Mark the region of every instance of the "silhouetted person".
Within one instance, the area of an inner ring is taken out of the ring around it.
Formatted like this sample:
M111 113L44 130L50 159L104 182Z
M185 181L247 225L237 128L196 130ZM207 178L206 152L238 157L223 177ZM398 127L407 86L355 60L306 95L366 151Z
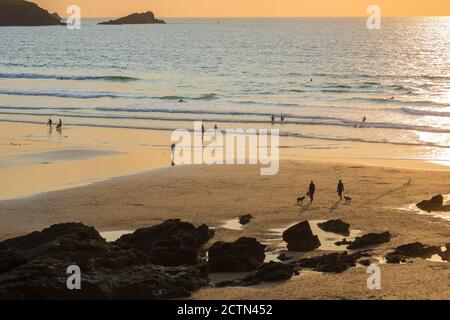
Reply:
M281 115L280 119L281 117L281 122L284 122L285 118L285 115L281 114Z
M316 189L315 185L313 181L311 181L308 192L308 194L307 194L310 198L311 202L315 201L314 200L315 189Z
M338 195L342 201L343 198L344 190L345 190L344 185L342 181L343 180L339 180L338 186L337 187L337 191Z
M59 122L56 128L56 129L60 131L61 129L62 131L62 125L63 127L62 121L63 120L59 119Z
M365 122L366 124L367 119L365 115L362 120L363 125Z
M48 121L47 126L52 127L53 123L51 119L49 117Z
M216 124L214 127L215 130L218 130L218 126Z
M275 116L273 115L272 114L271 119L272 125L275 121Z

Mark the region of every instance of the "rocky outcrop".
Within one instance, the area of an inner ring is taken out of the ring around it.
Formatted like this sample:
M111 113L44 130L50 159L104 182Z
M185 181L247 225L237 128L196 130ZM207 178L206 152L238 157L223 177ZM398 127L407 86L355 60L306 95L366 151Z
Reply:
M265 246L259 243L256 239L243 237L232 243L222 242L217 242L210 247L208 251L208 263L210 272L245 272L254 271L263 264L265 257Z
M386 257L388 263L398 263L405 262L411 258L418 258L427 259L431 257L436 254L441 254L441 250L440 247L434 246L428 246L423 244L419 242L403 245L398 247L392 252L387 254Z
M50 15L59 21L62 21L63 20L60 15L56 12L54 13L53 13Z
M100 22L99 24L104 25L113 25L134 24L164 24L166 23L162 20L156 19L154 13L150 11L143 13L134 13L125 17L120 18L115 20L112 20L104 22Z
M294 251L305 252L312 251L318 248L321 244L319 238L312 233L311 228L308 221L306 220L289 228L283 232L283 239L287 244L288 250Z
M444 199L442 195L438 195L433 197L429 200L424 200L418 203L417 206L420 209L428 212L437 211L441 211L443 207L444 201Z
M0 3L0 26L39 26L62 25L61 21L52 16L49 12L41 8L34 3L26 1L18 0L2 0Z
M249 223L250 223L253 218L253 216L249 214L245 215L239 217L239 222L241 225L245 225Z
M446 250L440 253L439 254L442 259L448 262L450 262L450 243L445 245L446 249Z
M356 237L354 241L350 242L350 243L347 248L348 249L352 250L353 249L360 249L364 248L378 245L389 242L390 241L392 237L390 233L389 232L386 232L382 233L371 233L364 235L360 237Z
M137 229L134 233L125 235L116 241L117 245L125 249L131 248L143 253L150 262L159 265L170 267L185 265L194 265L199 263L199 251L202 246L212 238L214 233L205 224L197 228L192 224L178 220L168 220L160 224L147 228Z
M293 276L299 274L293 266L286 264L274 262L269 262L260 267L257 271L241 279L221 282L215 284L215 287L238 286L251 286L260 284L264 282L278 282L290 280Z
M352 267L355 267L357 262L360 258L370 256L370 254L366 252L358 252L353 254L349 254L346 252L341 253L334 253L300 260L293 263L297 266L304 268L311 269L315 271L321 272L332 273L341 273Z
M336 220L330 220L326 222L318 224L318 227L324 231L338 234L346 236L350 236L350 229L349 231L350 225L338 219Z
M145 251L138 250L130 246L126 248L115 243L107 243L94 228L75 223L66 223L52 226L40 232L34 232L28 235L0 242L0 300L7 299L154 299L188 297L192 291L205 286L209 283L206 265L171 267L158 266L151 262ZM73 265L79 266L81 273L81 290L68 290L66 283L68 277L67 268Z

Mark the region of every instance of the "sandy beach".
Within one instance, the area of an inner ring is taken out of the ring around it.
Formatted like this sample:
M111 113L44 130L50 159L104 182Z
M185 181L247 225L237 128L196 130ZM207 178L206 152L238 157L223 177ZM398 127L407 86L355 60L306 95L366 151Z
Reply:
M450 171L442 167L432 167L410 170L387 166L379 167L358 162L283 159L280 164L280 172L274 176L261 176L258 166L242 165L166 167L142 173L107 179L118 171L106 171L102 181L18 199L0 201L0 240L18 236L62 222L81 222L103 232L130 231L160 223L166 219L179 218L197 225L205 224L216 228L216 235L207 246L219 240L233 241L243 236L254 237L267 244L269 253L282 250L283 242L272 238L271 229L282 229L306 219L311 221L320 220L341 219L351 225L351 229L364 233L389 231L393 236L393 241L375 248L375 256L380 257L400 245L418 241L430 245L441 246L449 242L450 218L418 213L412 205L435 194L450 194ZM450 272L449 263L418 259L402 265L380 264L382 275L382 290L368 290L366 285L367 275L365 267L357 267L336 275L305 271L287 282L246 288L206 288L194 293L193 299L450 299ZM297 197L304 195L311 180L315 181L317 188L316 201L310 205L307 200L300 208L296 204ZM251 223L241 229L224 227L227 222L244 214L251 214L254 218ZM346 185L346 193L354 199L350 205L340 202L335 191L338 179L343 179ZM109 167L107 161L129 163L125 155L102 154L94 157L102 166ZM79 166L87 158L67 162L55 161L55 165L61 165L61 170L75 170L70 163ZM158 158L166 160L170 155L165 147L157 151L167 157ZM129 174L144 170L143 166L130 168ZM60 148L47 142L46 149ZM328 252L319 250L312 254L322 254Z

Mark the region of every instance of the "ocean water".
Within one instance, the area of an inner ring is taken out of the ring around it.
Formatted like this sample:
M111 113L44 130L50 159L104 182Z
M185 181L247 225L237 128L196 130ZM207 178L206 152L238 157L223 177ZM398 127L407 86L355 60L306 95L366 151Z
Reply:
M55 122L59 117L67 124L77 125L172 130L179 128L192 128L192 121L203 120L209 126L248 128L271 127L270 115L286 115L286 123L273 125L285 136L311 139L320 142L350 141L389 145L404 145L425 150L422 155L433 160L450 161L450 17L422 18L385 18L382 23L382 30L369 31L364 18L302 19L167 19L168 25L97 26L98 20L83 20L81 30L69 30L63 27L14 27L0 28L0 121L43 123L51 116ZM358 128L364 115L368 123L362 128Z

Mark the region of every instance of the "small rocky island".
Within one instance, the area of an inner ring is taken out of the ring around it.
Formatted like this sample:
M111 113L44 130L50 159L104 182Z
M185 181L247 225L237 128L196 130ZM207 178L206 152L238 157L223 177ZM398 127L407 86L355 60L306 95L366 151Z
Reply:
M54 17L47 11L43 9L34 3L28 1L18 0L2 0L0 3L0 26L41 26L64 25L61 20Z
M134 24L165 24L165 21L157 19L155 17L154 13L150 11L143 13L134 13L125 17L119 18L119 19L102 22L98 23L101 25L113 25Z

